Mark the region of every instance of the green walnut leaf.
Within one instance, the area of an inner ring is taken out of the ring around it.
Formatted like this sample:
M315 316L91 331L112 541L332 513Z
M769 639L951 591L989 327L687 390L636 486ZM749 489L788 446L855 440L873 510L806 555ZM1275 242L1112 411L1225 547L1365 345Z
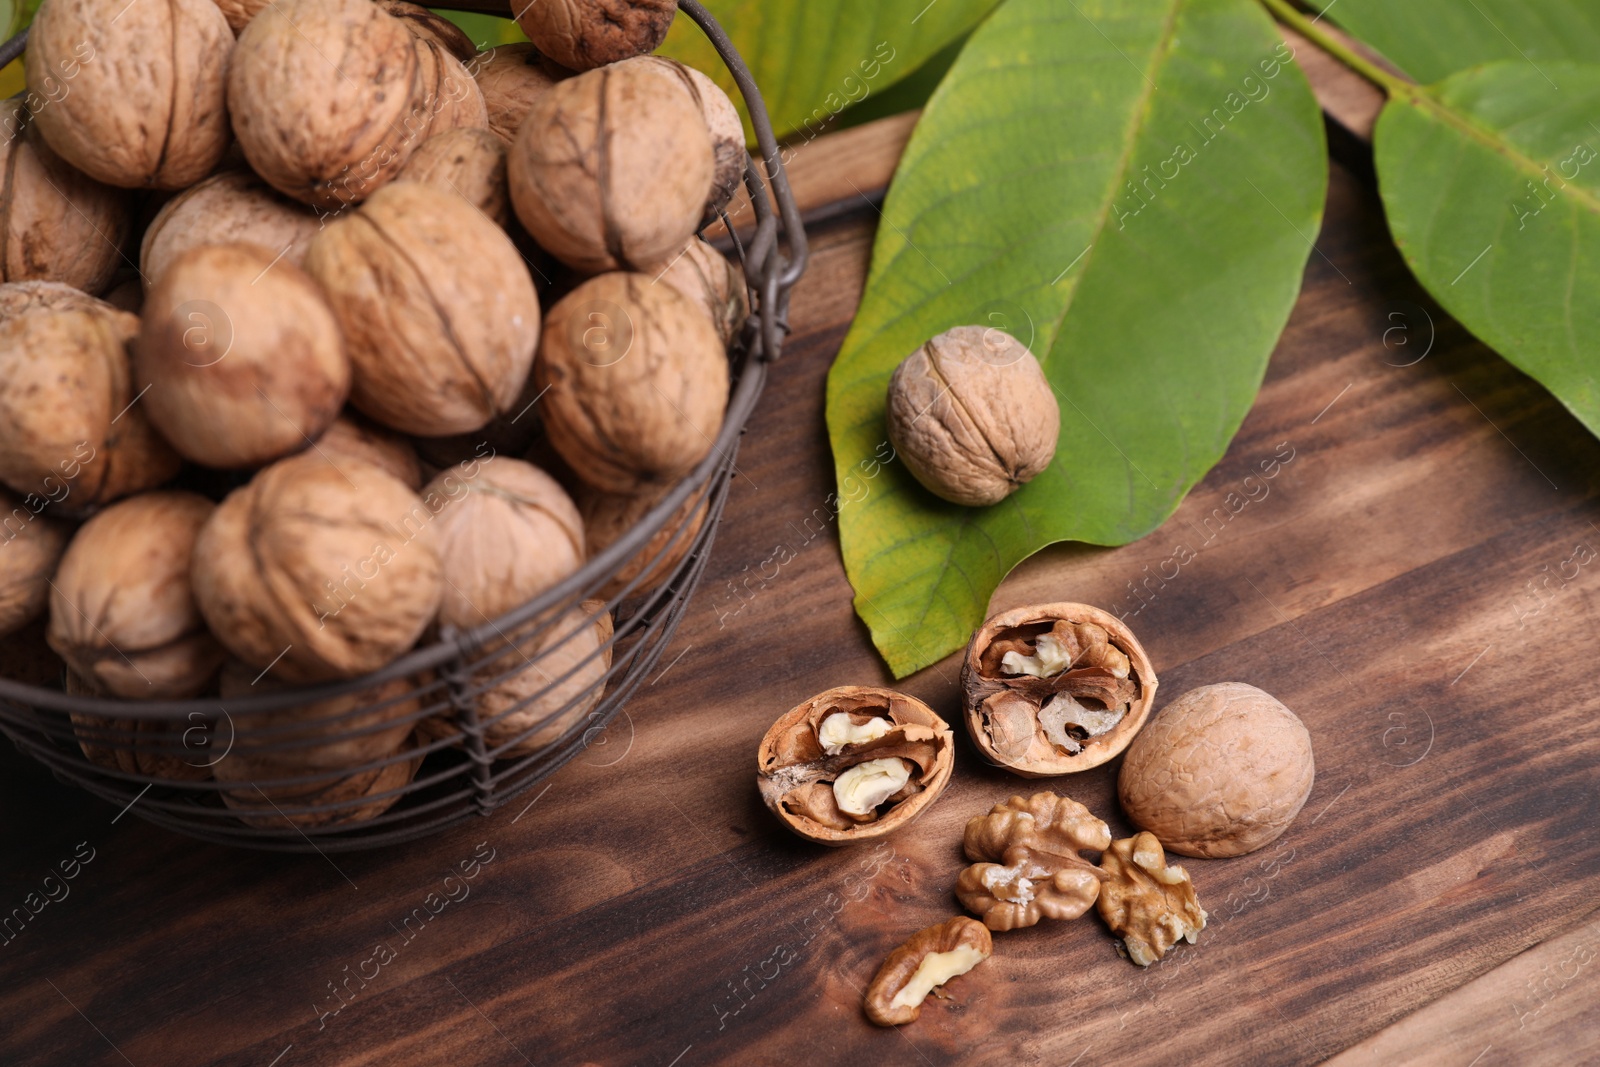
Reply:
M1008 0L976 31L922 116L887 197L860 310L829 377L827 408L839 488L841 542L857 608L894 673L902 677L960 646L985 615L991 593L1010 568L1043 546L1067 539L1110 545L1137 539L1158 526L1223 453L1259 388L1267 360L1295 300L1322 210L1328 174L1319 106L1270 20L1252 0ZM1055 463L1021 491L990 509L946 505L921 488L900 463L885 463L885 389L896 363L936 333L971 322L1008 328L1038 354L1060 402L1063 428Z
M778 138L797 133L810 137L832 127L833 116L912 74L942 48L966 33L997 3L993 0L886 0L707 0L706 5L728 34L758 83ZM679 15L660 51L711 75L738 104L741 98L707 38L687 16Z
M1600 4L1592 0L1316 0L1311 4L1422 83L1434 82L1474 65L1502 59L1520 59L1542 68L1550 60L1593 60L1600 57Z
M1600 431L1600 213L1600 66L1558 60L1534 66L1518 58L1471 69L1430 87L1394 88L1374 130L1374 157L1389 228L1413 273L1449 313L1513 364L1545 385L1593 433Z

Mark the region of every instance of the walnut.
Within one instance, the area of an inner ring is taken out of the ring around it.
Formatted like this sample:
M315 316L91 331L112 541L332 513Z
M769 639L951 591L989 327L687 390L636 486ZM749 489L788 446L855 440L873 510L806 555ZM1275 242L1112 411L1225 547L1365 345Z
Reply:
M1046 469L1053 459L1059 435L1060 413L1053 391L1035 357L1025 346L1000 329L960 325L930 340L896 367L888 389L887 418L888 436L907 468L927 490L955 504L981 507L999 502Z
M42 135L64 159L97 180L122 187L184 188L208 174L221 160L230 142L224 85L235 38L220 9L210 0L171 0L158 4L132 4L125 0L49 0L40 7L31 29L24 59L28 88L50 102L39 110L35 120Z
M416 434L441 435L475 430L512 406L525 382L540 335L540 311L531 277L507 235L460 197L417 183L404 181L378 191L358 209L329 224L313 241L307 260L308 271L321 285L342 328L354 372L351 404L394 429Z
M348 460L372 464L389 473L414 491L420 490L423 483L421 465L415 448L409 440L354 413L347 413L339 415L309 450L337 467Z
M488 130L463 126L434 136L423 143L398 175L400 179L420 182L462 197L502 229L510 220L504 144Z
M1108 877L1097 902L1098 912L1116 937L1121 937L1128 957L1142 968L1159 959L1181 938L1192 945L1206 925L1207 913L1199 906L1189 875L1181 866L1166 867L1161 841L1146 831L1132 837L1114 841L1101 856L1101 866Z
M227 91L234 132L251 167L271 185L295 199L330 210L360 201L391 179L421 142L431 123L424 98L424 75L417 39L404 24L368 0L277 0L253 18L241 33L228 70Z
M319 228L317 217L302 205L283 197L249 170L225 170L208 178L169 200L149 224L139 248L140 271L148 284L160 277L179 254L200 245L246 242L266 247L284 263L302 268L310 242Z
M409 738L388 757L392 762L367 770L341 775L335 770L286 770L266 767L231 753L211 768L217 781L242 784L221 792L224 804L241 813L240 820L253 827L275 829L346 824L375 818L394 805L402 797L399 791L411 782L421 764L422 754L407 755L414 750ZM299 811L317 806L327 810ZM264 778L269 772L276 780ZM268 784L256 784L259 778Z
M420 79L412 109L403 124L407 134L405 147L408 157L429 139L451 129L467 127L487 129L487 113L481 92L471 74L447 46L432 38L420 36L415 41Z
M184 699L203 692L222 664L222 649L206 629L192 593L190 579L191 554L199 530L215 510L213 503L194 493L170 490L142 494L108 507L86 522L71 539L51 587L48 642L71 668L97 688L128 699Z
M727 94L709 77L702 72L670 58L659 56L642 56L623 63L650 65L677 81L689 94L701 112L711 137L714 157L712 188L703 209L700 227L709 226L733 197L745 175L748 158L743 125L739 112Z
M225 758L237 761L228 769L235 780L291 777L299 771L349 770L395 753L412 732L422 707L424 697L413 679L402 678L334 697L263 712L230 714L231 745ZM219 705L225 709L232 700L283 691L288 685L273 674L230 659L220 672ZM227 727L218 727L222 742L230 739Z
M919 931L889 955L865 991L864 1007L869 1020L880 1026L896 1026L914 1022L920 1015L922 1003L930 992L956 977L967 973L992 955L992 939L988 929L970 918L958 916Z
M786 713L768 730L758 749L758 787L763 800L785 826L807 840L834 846L883 837L913 821L936 800L948 782L954 765L953 738L946 723L922 702L890 689L845 685L818 694Z
M429 40L443 47L447 54L465 65L477 55L477 48L466 33L443 15L419 5L400 0L377 0L378 7L399 20L418 38Z
M701 238L695 237L690 239L682 254L674 258L658 279L672 285L697 305L706 310L725 346L731 346L738 338L749 315L748 288L742 270Z
M540 406L552 445L578 476L594 488L619 494L674 483L690 472L711 450L726 411L729 372L724 350L708 317L677 290L638 274L612 273L587 280L551 308L534 375L538 388L549 390Z
M233 33L237 36L255 15L271 4L274 0L213 0L223 13Z
M498 46L465 63L477 82L485 103L488 127L508 148L515 139L522 122L535 100L552 86L573 73L545 57L529 42Z
M68 511L78 511L163 483L176 474L182 461L148 423L133 382L127 347L140 327L138 318L62 284L50 282L21 282L0 286L0 423L9 429L0 439L0 480L19 492L46 496Z
M698 227L713 179L714 155L710 135L698 106L688 93L675 90L658 71L631 65L597 69L557 83L533 102L507 158L510 193L517 216L539 245L577 270L590 273L619 269L656 271L685 245Z
M31 128L24 96L0 102L0 231L0 283L36 280L60 282L90 292L98 292L107 284L121 261L120 249L132 222L127 192L94 180L64 161Z
M632 554L598 595L609 598L627 589L630 596L643 596L653 591L675 571L697 538L709 511L709 497L691 493L689 497L647 543ZM661 489L630 494L612 494L589 490L581 493L578 500L590 558L598 555L632 529L663 499L669 490Z
M1155 672L1132 632L1116 617L1086 604L1060 603L1018 608L992 616L972 637L962 668L965 718L969 734L985 759L1025 777L1044 777L1082 771L1102 764L1125 749L1148 717L1157 684Z
M541 52L570 69L585 71L653 51L664 41L677 7L675 0L547 0L518 6L515 16L525 35Z
M63 525L41 514L48 505L48 499L31 494L20 499L0 489L0 636L10 635L44 613L49 598L50 581L68 541L68 533Z
M423 498L436 513L435 534L440 552L445 590L439 613L439 624L464 630L483 625L530 600L577 571L585 559L583 524L576 506L555 480L534 465L505 456L465 462L440 474L422 491Z
M444 586L428 509L412 490L383 470L367 463L330 464L311 451L280 460L258 472L247 485L229 494L203 529L195 546L192 576L196 601L213 631L233 655L259 670L270 666L287 682L317 681L358 675L377 669L412 647L436 612Z
M958 878L956 894L963 906L981 917L988 928L1001 932L1031 926L1043 918L1067 920L1079 917L1096 902L1105 875L1078 854L1084 849L1103 850L1111 841L1110 829L1078 802L1043 791L1025 800L1019 795L968 822L964 837L964 853L973 862Z
M255 467L300 449L323 432L338 414L350 390L351 370L335 318L313 281L299 268L279 260L271 249L251 244L199 245L179 255L154 283L147 296L134 368L150 420L182 457L217 468Z
M123 773L173 781L203 781L211 778L211 755L207 750L211 724L196 721L181 723L160 720L102 717L73 712L68 714L80 749L91 763ZM71 695L106 697L106 692L69 669L65 673L64 690Z
M1238 682L1207 685L1188 692L1169 703L1128 748L1117 782L1122 806L1133 824L1160 837L1171 851L1190 856L1211 858L1239 856L1264 846L1283 834L1306 802L1314 783L1314 763L1310 735L1299 717L1272 696L1252 686Z

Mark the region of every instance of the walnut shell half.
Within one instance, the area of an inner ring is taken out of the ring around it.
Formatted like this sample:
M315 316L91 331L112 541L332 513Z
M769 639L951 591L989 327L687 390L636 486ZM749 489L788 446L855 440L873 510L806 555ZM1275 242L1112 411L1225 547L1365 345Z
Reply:
M946 722L919 700L883 687L841 686L816 695L779 718L767 732L758 749L757 785L763 800L787 828L810 841L836 846L883 837L913 821L937 799L950 779L954 764L953 736Z
M992 954L992 939L988 929L970 918L959 916L919 931L889 955L868 987L864 999L864 1008L870 1021L880 1026L895 1026L913 1022L919 1017L922 1003L931 991L953 978L968 972Z
M1126 748L1147 719L1158 683L1153 667L1132 632L1115 617L1089 605L1065 602L1016 608L991 617L972 637L962 669L966 726L973 741L985 759L1025 777L1045 777L1084 771L1110 760Z

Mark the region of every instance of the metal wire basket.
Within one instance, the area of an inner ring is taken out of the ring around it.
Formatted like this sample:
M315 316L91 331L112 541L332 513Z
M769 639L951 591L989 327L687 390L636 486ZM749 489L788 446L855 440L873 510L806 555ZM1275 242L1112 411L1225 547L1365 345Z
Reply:
M726 416L709 455L630 530L562 583L505 615L468 631L447 631L375 673L350 680L226 699L132 701L81 695L69 677L61 690L0 678L0 728L21 751L51 768L57 779L83 788L150 822L205 840L277 851L350 851L414 839L507 805L585 749L609 763L617 757L605 730L667 648L705 566L726 497L741 436L785 336L788 295L807 263L806 240L759 89L724 31L696 0L680 0L679 7L710 39L743 95L765 166L766 184L754 157L747 157L745 179L756 222L743 241L723 217L750 292L752 313L731 352L733 384ZM0 46L0 65L22 52L27 31Z

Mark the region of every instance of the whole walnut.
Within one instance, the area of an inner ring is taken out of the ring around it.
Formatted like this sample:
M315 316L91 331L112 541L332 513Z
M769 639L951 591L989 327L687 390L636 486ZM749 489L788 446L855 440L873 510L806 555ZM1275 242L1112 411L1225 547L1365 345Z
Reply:
M329 224L313 241L306 264L311 275L322 286L341 325L355 374L350 402L359 410L396 429L424 436L474 431L511 407L525 383L540 334L540 310L531 277L507 235L462 198L419 183L402 181L379 191L357 210Z
M402 0L376 0L379 7L405 24L415 37L432 41L440 45L457 60L465 64L476 56L477 49L472 40L463 30L444 16L419 5Z
M699 237L690 240L683 253L674 259L658 279L672 285L706 311L726 347L739 337L749 313L748 290L743 272L736 265Z
M133 188L181 189L214 170L228 148L230 132L223 85L235 39L221 10L210 0L170 0L157 4L135 4L125 0L44 0L32 25L24 58L28 89L49 102L35 115L39 130L55 151L83 172L107 184Z
M138 495L110 506L89 519L71 539L52 584L48 638L50 645L77 673L100 689L128 699L183 699L201 694L222 665L223 653L197 609L190 582L191 555L198 532L216 508L211 502L189 491L167 490Z
M91 763L123 773L177 781L202 781L211 779L212 745L215 735L210 722L105 717L72 712L69 717L81 751ZM65 672L63 688L69 695L105 698L108 692L69 668Z
M67 543L67 530L58 522L41 514L48 505L47 499L31 494L21 500L0 489L0 636L9 635L41 616L48 603L51 579Z
M31 127L25 96L0 102L0 236L0 283L36 280L60 282L88 292L100 292L121 262L120 247L128 232L131 218L127 192L94 180L60 158Z
M351 374L336 320L314 283L301 269L279 260L268 247L242 244L200 245L179 255L156 280L147 297L134 366L151 422L185 459L217 468L255 467L300 449L323 432L340 412L349 390Z
M227 170L207 178L169 200L151 221L140 244L140 271L148 285L158 279L177 256L196 246L247 242L267 248L283 262L296 267L303 266L309 243L320 227L316 216L303 205L285 198L249 170Z
M515 139L522 122L535 101L552 86L573 73L545 57L531 43L514 43L495 47L466 62L478 85L486 106L488 128L509 147Z
M584 71L653 51L664 41L677 9L676 0L545 0L520 6L514 15L527 38L543 53L569 69Z
M684 246L697 229L711 188L715 163L711 139L699 107L687 92L678 91L658 70L627 64L595 70L559 82L534 101L509 152L508 171L511 197L518 218L541 247L579 271L590 272L619 269L657 269Z
M735 194L745 174L748 158L741 116L731 99L712 79L699 70L669 58L660 56L642 56L623 63L648 65L676 80L689 94L701 112L712 140L714 159L712 187L703 211L700 227L709 226Z
M487 111L476 81L448 47L432 37L417 36L414 43L418 58L419 81L411 110L402 123L406 141L406 155L413 154L427 139L451 129L465 127L487 129Z
M1118 779L1118 795L1124 810L1133 824L1155 835L1171 851L1194 857L1213 858L1239 856L1271 843L1286 831L1311 794L1315 770L1310 735L1302 721L1278 700L1252 685L1234 682L1209 685L1187 692L1168 704L1129 745Z
M0 480L18 492L47 496L67 511L76 512L163 483L175 475L182 461L148 423L133 383L128 347L139 330L139 318L57 282L25 282L0 285L0 423L9 429L0 438Z
M254 17L241 33L228 70L227 93L234 132L251 167L270 184L291 197L320 208L335 209L362 200L393 177L426 135L427 121L418 128L413 117L423 78L416 38L406 26L369 0L277 0Z
M727 406L728 368L723 347L707 315L677 290L639 274L609 273L584 282L552 307L534 374L540 389L549 388L540 406L552 445L583 481L602 491L621 493L670 484L687 474L711 451Z
M630 596L640 596L650 593L674 573L695 542L708 514L710 498L706 494L692 493L643 547L634 551L598 594L608 598L627 589ZM578 502L590 558L598 555L638 525L639 521L665 497L669 487L637 493L612 494L589 489L581 495Z
M537 596L578 570L585 558L583 526L577 508L555 479L529 463L507 457L467 461L438 475L421 493L435 515L435 533L442 563L445 589L439 612L440 625L465 630L486 624Z
M415 680L401 678L346 694L269 711L229 714L233 741L228 757L248 765L229 768L236 778L285 778L284 770L351 770L397 752L413 730L424 700ZM283 691L289 685L270 672L263 672L232 659L223 666L219 682L219 696L224 705L238 699Z
M240 821L255 828L281 829L345 824L373 819L401 801L401 791L415 776L423 759L407 736L377 765L347 774L309 767L285 769L231 753L211 768L218 782L242 784L220 791L225 806L239 812ZM264 786L257 784L257 779L278 779L280 784Z
M274 0L213 0L223 13L230 27L236 36L240 33L253 17L263 9L271 5Z
M506 171L506 149L502 141L488 130L472 127L450 129L425 141L400 172L399 179L419 182L462 197L502 229L510 221L510 212Z
M1048 467L1054 456L1060 429L1060 411L1051 387L1033 354L1005 331L981 326L960 326L931 339L898 366L889 384L887 412L888 435L897 453L917 480L930 492L954 503L978 507L998 503Z
M348 460L374 465L392 475L414 491L419 490L423 483L421 464L416 449L408 439L353 412L346 412L335 419L309 450L337 467Z
M366 463L331 464L311 452L285 458L258 472L247 485L229 494L203 529L195 547L192 577L198 607L227 649L250 666L273 669L285 682L317 681L356 676L377 669L411 648L435 614L443 591L440 563L431 530L432 515L413 491L382 469Z

